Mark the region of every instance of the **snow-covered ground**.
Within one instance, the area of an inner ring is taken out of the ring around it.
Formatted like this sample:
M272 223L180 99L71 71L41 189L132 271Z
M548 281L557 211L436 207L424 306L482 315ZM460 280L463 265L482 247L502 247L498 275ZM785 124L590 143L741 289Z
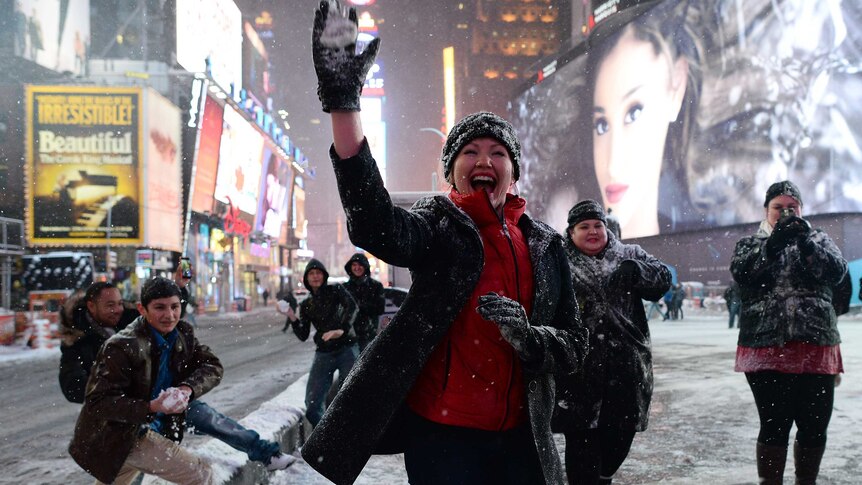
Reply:
M629 457L615 477L615 484L690 484L695 483L723 485L756 483L754 448L758 425L757 413L744 375L732 372L737 331L728 329L725 316L693 315L682 321L671 322L651 321L656 384L649 429L637 435ZM862 317L841 318L842 351L846 373L836 391L834 411L829 430L829 440L821 471L820 484L858 484L862 473L862 441L857 437L862 422ZM274 399L265 403L241 421L269 437L275 430L266 430L267 423L283 423L302 408L305 382L304 377ZM407 484L401 455L372 457L356 484ZM198 452L229 468L243 464L243 456L219 442L203 439L188 443ZM301 461L290 469L270 474L270 484L323 484L330 483ZM56 357L57 349L34 351L0 347L0 362L13 362ZM785 477L792 481L793 467L790 457ZM564 444L561 436L558 444L562 452Z
M656 385L649 429L636 436L630 455L615 478L614 484L661 484L678 485L698 483L708 485L753 484L757 482L754 449L758 428L757 412L744 375L733 372L737 330L728 330L726 316L694 316L682 321L670 322L651 321ZM862 318L841 318L842 348L846 373L836 391L834 412L829 430L829 440L821 471L820 484L859 484L862 473L862 442L857 435L862 426ZM356 483L370 485L407 483L401 455L373 456ZM273 474L271 483L282 485L302 483L315 485L330 483L301 461L290 469ZM788 483L792 483L793 465L790 457L785 475ZM558 447L563 450L564 440L559 436Z

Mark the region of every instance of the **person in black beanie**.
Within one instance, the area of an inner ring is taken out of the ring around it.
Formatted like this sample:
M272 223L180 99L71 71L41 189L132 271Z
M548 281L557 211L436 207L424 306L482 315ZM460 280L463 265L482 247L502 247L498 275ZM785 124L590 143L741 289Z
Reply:
M372 278L370 274L370 265L367 257L362 253L355 253L347 262L344 267L349 279L344 285L345 289L349 292L356 302L358 307L358 314L354 324L360 353L364 350L377 334L379 316L385 311L385 300L383 284Z
M671 275L665 265L637 245L621 243L607 227L606 215L598 202L584 199L569 210L566 247L575 291L583 320L590 332L589 349L582 372L568 378L557 379L557 405L553 422L553 430L566 436L565 462L566 474L570 484L610 484L614 474L626 458L636 432L646 430L653 385L649 329L642 300L658 301L671 285Z
M773 183L768 189L764 200L765 216L756 234L742 238L737 242L730 268L733 278L739 285L741 308L735 370L744 373L752 391L760 419L760 427L756 447L757 470L761 484L782 484L790 431L795 422L797 429L794 445L796 484L815 484L827 439L827 429L832 413L836 378L843 372L836 309L845 306L836 290L846 278L848 266L839 249L826 233L812 227L802 216L803 203L799 188L789 180Z
M373 64L380 38L374 40L358 55L355 50L357 23L355 9L342 9L336 0L321 1L313 27L312 48L322 108L331 115L334 142L330 153L351 241L387 263L409 268L412 276L411 290L396 314L359 358L344 385L301 450L306 462L334 483L353 483L372 454L402 453L409 482L414 485L447 484L561 484L566 482L549 424L554 405L554 377L579 371L588 338L580 322L561 236L548 226L526 215L526 200L512 193L520 174L521 145L511 124L491 112L468 114L451 129L441 155L444 175L453 188L447 194L422 198L408 211L392 205L363 132L358 99L367 70Z

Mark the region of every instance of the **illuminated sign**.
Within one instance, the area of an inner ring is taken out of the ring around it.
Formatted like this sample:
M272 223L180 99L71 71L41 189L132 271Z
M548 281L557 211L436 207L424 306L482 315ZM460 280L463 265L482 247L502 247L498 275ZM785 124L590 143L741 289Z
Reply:
M225 233L237 235L247 239L250 234L252 229L250 224L242 219L239 209L232 204L228 196L228 210L223 219Z
M239 210L252 215L256 213L261 171L261 158L264 142L264 137L253 125L234 109L226 105L223 120L223 126L219 152L219 161L214 198L224 203L230 203L236 206Z
M176 61L185 69L192 72L209 72L214 80L224 89L232 93L238 92L242 87L242 23L240 10L232 0L183 0L176 3Z
M136 246L143 243L142 218L143 192L142 183L142 91L138 88L83 87L69 86L28 86L26 90L27 128L26 141L27 185L27 223L28 239L32 245L104 245L109 230L112 244Z
M46 0L16 0L4 2L6 8L11 8L13 4L15 9L4 28L4 37L10 30L9 37L13 41L14 54L18 56L59 72L68 72L75 76L87 74L90 32L90 0L66 0L62 2Z
M182 240L183 216L181 186L182 182L181 161L181 120L179 108L153 90L149 89L145 91L144 146L145 201L142 208L144 213L144 244L149 247L169 250L178 252L182 250Z

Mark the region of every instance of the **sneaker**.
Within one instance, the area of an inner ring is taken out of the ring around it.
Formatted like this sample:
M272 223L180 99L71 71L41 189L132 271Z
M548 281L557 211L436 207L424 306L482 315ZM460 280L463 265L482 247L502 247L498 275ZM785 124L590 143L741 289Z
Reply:
M278 454L271 456L266 466L267 471L272 471L283 470L289 467L294 464L298 459L292 455L284 453L279 452Z

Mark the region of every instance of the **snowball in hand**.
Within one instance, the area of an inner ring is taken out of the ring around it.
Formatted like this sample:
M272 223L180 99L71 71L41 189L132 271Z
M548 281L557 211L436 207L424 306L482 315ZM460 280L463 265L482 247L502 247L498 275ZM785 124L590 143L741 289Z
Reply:
M279 312L286 313L290 308L290 306L287 301L283 300L279 300L277 303L277 308Z
M187 394L178 388L174 387L170 387L161 391L158 397L160 398L164 395L166 395L162 405L167 409L171 411L171 413L181 413L188 405L188 394Z
M342 48L356 43L358 33L357 26L349 19L341 14L340 9L336 2L330 1L329 12L323 32L321 34L320 41L322 45L331 48Z

